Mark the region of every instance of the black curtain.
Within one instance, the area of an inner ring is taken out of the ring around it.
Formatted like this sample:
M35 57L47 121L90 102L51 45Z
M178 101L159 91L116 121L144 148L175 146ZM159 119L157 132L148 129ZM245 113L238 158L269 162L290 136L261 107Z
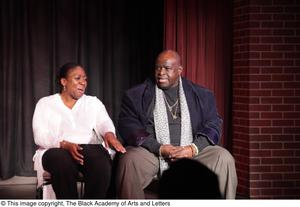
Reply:
M83 64L87 70L88 78L88 87L87 94L96 96L102 100L115 123L119 112L120 103L124 90L142 81L151 74L155 57L162 50L163 24L163 0L142 1L120 0L0 0L0 46L1 96L0 178L4 179L17 175L33 175L33 168L32 157L36 148L33 141L32 128L31 122L35 104L42 97L57 92L56 79L57 68L67 62L77 62Z

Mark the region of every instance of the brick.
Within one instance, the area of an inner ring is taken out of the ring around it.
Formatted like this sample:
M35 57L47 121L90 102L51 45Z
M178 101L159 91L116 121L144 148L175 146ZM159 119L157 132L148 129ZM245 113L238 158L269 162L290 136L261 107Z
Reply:
M261 163L262 164L282 164L283 163L283 159L281 158L262 158Z
M249 5L247 8L249 13L259 13L261 11L261 7L253 5Z
M271 111L271 107L268 105L261 105L253 104L249 106L249 110L252 111Z
M281 112L284 111L294 111L294 106L292 105L272 105L272 111L277 111Z
M281 75L274 74L273 76L272 74L272 81L293 81L294 79L294 75L285 75L281 74Z
M283 115L283 117L289 119L293 118L296 119L300 119L300 112L284 112Z
M254 20L272 20L272 14L255 13L254 13L250 13L249 15L249 19ZM290 19L288 20L292 20L294 19ZM262 0L261 2L263 2Z
M258 143L250 143L249 145L248 143L248 148L251 149L255 150L256 149L260 149L260 144Z
M277 74L281 73L280 74L282 73L282 68L280 67L274 67L270 68L262 68L261 71L263 74L266 73L274 74L275 73L279 73Z
M261 174L259 173L254 173L250 172L249 178L251 179L249 180L260 180Z
M252 7L254 5L259 6L263 6L264 4L264 6L268 5L272 5L272 0L266 0L262 1L258 0L251 0L250 4L251 4Z
M270 142L268 143L261 143L260 145L262 150L263 149L282 149L283 147L282 143L280 143L276 142L278 143L274 142L275 143Z
M269 60L262 60L258 59L254 60L250 59L247 63L250 65L248 66L269 66L271 65L271 61ZM277 63L276 67L278 65Z
M269 97L263 98L262 96L261 101L261 103L264 104L281 104L283 102L282 98L278 97Z
M287 149L300 149L300 142L296 143L284 143L284 148ZM300 165L300 162L299 163Z
M256 44L252 44L254 45L249 45L249 50L253 52L258 51L271 51L271 45L267 44L262 44L258 45Z
M241 141L235 140L233 140L233 144L236 146L238 146L244 148L248 148L249 146L248 142Z
M282 129L277 127L270 127L268 128L261 128L261 134L281 134L282 133Z
M300 104L300 97L284 97L284 103L293 104Z
M284 179L293 180L298 179L296 180L300 180L300 173L288 173L283 175Z
M300 162L300 158L284 158L284 163L287 164L299 164Z
M257 165L261 164L260 160L262 159L258 158L250 158L250 164L253 165Z
M233 131L237 132L248 133L249 132L249 128L248 127L240 126L234 126L233 129Z
M253 188L267 188L271 187L271 184L273 184L269 181L250 181L250 187Z
M264 13L279 13L283 12L283 8L278 6L279 7L273 6L264 6L266 7L262 7L261 12Z
M272 120L272 126L280 126L278 127L283 126L293 126L294 124L294 120Z
M286 90L272 90L272 96L294 96L294 90L288 90L284 89Z
M261 189L261 194L264 195L268 195L272 196L277 195L281 195L283 194L283 190L280 188L273 188L271 189Z
M289 165L272 165L271 169L273 173L274 171L274 173L277 172L283 172L281 173L286 172L292 172L293 170L293 166Z
M297 188L293 188L283 189L285 195L290 195L288 196L292 195L294 195L297 196L293 198L299 198L300 192L300 187L298 186Z
M255 127L251 127L253 126L249 127L249 133L252 134L258 134L259 132L259 128Z
M256 165L248 167L251 169L248 169L252 172L271 172L271 167L267 165L263 165L255 166Z
M264 59L279 59L283 58L283 53L277 52L262 52L261 57Z
M283 22L275 21L264 21L266 22L261 22L261 28L283 28L284 25Z
M300 88L300 82L285 82L284 84L284 88Z
M270 140L275 141L279 141L283 142L292 141L294 140L294 136L292 135L286 135L280 134L282 135L272 135L272 139Z
M300 10L300 6L288 6L286 7L285 8L285 12L290 13L298 13Z
M295 58L299 59L300 57L300 52L299 51L297 52L288 52L284 54L285 59L286 58L289 58L294 59Z
M261 116L262 119L275 119L282 118L282 113L280 112L262 112L260 116Z
M281 180L283 177L281 173L264 173L262 174L261 175L261 179L264 180Z
M285 73L294 73L292 74L296 73L300 73L300 68L296 67L285 67L284 72Z
M295 185L293 181L273 181L272 184L273 182L273 187L282 187L289 188L293 188Z
M250 192L251 198L255 198L255 196L260 196L261 194L261 190L259 189L250 189Z
M289 43L293 44L298 43L300 43L300 37L285 37L284 39L285 41L284 42L289 44Z
M264 157L270 157L271 155L271 151L267 150L254 150L250 149L250 156L253 157L261 157L259 158Z
M270 81L271 79L271 75L248 75L250 76L246 76L248 77L250 81Z
M275 156L283 157L287 157L294 156L294 152L292 151L287 151L286 149L284 150L272 150L272 157Z
M257 135L253 135L251 134L249 138L250 138L251 141L271 141L271 135L260 135L262 134Z
M285 27L288 28L299 28L300 22L300 21L285 21Z
M279 44L284 43L283 39L284 41L283 37L279 36L263 36L265 37L261 37L261 43L268 43L273 44L271 43ZM273 59L274 58L279 58L281 57L281 54L273 53L274 55ZM273 56L269 57L269 58L273 58L272 57ZM278 55L280 56L278 57L277 55ZM263 55L262 57L264 58Z
M295 47L294 45L274 45L272 46L273 50L274 51L293 51Z
M239 96L237 95L242 96L249 96L249 90L245 89L241 89L233 88L233 92L234 96Z
M271 96L271 90L264 90L266 89L260 90L254 90L250 89L249 94L251 96L261 96L265 97L267 96Z
M300 132L300 128L284 128L284 133L297 134L299 134Z
M280 82L261 82L261 88L271 89L272 88L276 89L281 88L282 88L282 85L284 85Z
M273 31L273 35L286 36L293 36L295 33L295 31L291 29L274 29Z
M238 181L239 185L246 186L248 187L250 185L248 183L250 182L246 179L240 178Z
M273 4L275 5L279 4L280 5L292 5L294 2L294 0L273 0Z
M271 126L271 121L269 120L250 120L250 126Z
M286 60L272 60L272 66L293 66L294 65L294 61L293 60L289 60L285 59Z

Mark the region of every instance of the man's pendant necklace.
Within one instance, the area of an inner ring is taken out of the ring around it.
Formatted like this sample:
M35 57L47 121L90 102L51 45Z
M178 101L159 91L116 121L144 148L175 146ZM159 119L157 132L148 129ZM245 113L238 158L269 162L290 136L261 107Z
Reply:
M168 102L165 96L165 94L163 94L164 99L167 105L167 107L169 111L170 112L173 119L173 120L178 118L177 114L178 108L178 97L175 103L171 106ZM174 106L175 108L174 113L173 110Z

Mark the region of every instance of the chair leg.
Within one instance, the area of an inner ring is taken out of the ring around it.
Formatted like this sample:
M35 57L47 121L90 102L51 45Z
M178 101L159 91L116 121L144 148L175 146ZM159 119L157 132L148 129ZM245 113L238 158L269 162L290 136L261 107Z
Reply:
M37 188L36 191L36 199L43 199L43 187L41 186Z
M83 196L84 192L84 182L80 181L80 193L79 198L83 198L84 194Z

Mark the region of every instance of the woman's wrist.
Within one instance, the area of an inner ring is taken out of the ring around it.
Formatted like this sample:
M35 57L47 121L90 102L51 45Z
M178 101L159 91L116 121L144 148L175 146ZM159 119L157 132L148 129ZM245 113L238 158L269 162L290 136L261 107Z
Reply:
M63 140L60 142L60 148L65 149L66 149L67 141Z

